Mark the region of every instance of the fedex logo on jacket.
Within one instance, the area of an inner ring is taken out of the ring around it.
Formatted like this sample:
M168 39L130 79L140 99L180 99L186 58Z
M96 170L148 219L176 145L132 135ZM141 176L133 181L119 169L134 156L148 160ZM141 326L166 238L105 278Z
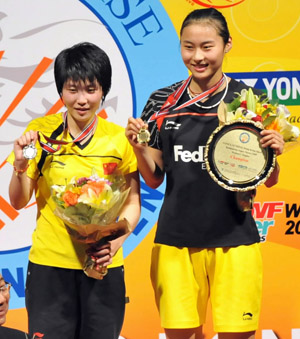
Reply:
M178 161L189 162L204 162L204 152L205 146L198 146L198 150L192 151L192 152L188 150L183 150L183 146L181 145L174 145L174 159L177 163Z

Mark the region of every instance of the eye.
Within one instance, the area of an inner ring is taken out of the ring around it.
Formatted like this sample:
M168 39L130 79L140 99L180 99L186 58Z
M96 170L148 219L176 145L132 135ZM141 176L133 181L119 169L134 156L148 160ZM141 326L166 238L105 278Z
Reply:
M69 86L68 91L72 93L76 93L77 92L77 88L75 87L70 87Z
M184 48L188 50L192 50L194 48L193 45L187 44L183 46Z
M97 90L96 89L95 87L88 87L87 91L89 92L87 93L93 93Z

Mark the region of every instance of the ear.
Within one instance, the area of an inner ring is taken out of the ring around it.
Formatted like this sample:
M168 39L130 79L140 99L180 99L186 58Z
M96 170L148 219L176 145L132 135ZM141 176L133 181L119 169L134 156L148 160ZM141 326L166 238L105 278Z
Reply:
M225 53L227 53L231 50L232 46L232 37L229 37L228 41L225 46Z

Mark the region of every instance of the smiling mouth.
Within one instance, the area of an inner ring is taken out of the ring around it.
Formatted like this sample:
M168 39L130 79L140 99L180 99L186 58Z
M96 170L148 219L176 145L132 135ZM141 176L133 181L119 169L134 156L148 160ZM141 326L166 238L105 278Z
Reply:
M208 67L208 64L193 64L192 66L196 69L203 69Z

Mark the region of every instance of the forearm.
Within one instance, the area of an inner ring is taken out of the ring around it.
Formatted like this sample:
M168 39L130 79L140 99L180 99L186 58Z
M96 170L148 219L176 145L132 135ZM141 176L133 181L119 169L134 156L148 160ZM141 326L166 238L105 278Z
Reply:
M122 220L124 218L128 221L129 227L129 232L122 236L112 241L112 249L115 248L115 252L122 246L125 241L134 230L139 220L140 216L140 207L135 204L131 204L126 206L126 207L122 212L119 217L119 220Z
M27 205L31 198L33 191L33 187L32 180L27 176L26 171L22 172L16 172L14 171L12 175L9 187L9 194L10 202L13 207L18 210L21 209ZM18 169L23 168L23 169L27 167L27 164L22 166L18 167L18 164L15 164L15 167L18 171Z
M138 164L138 168L140 173L148 186L152 188L156 188L163 182L164 176L164 172L162 168L162 164L160 164L154 160L149 147L144 147L143 151L139 149L134 149Z
M136 226L139 220L141 211L140 189L139 172L137 171L126 175L127 188L130 187L130 191L125 204L123 207L119 216L119 221L125 218L128 222L130 231L126 234L112 241L112 255L114 255L118 249L122 246L127 237L132 233Z
M275 167L270 176L266 181L265 184L266 187L271 187L277 184L278 182L280 170L280 167L276 159Z

